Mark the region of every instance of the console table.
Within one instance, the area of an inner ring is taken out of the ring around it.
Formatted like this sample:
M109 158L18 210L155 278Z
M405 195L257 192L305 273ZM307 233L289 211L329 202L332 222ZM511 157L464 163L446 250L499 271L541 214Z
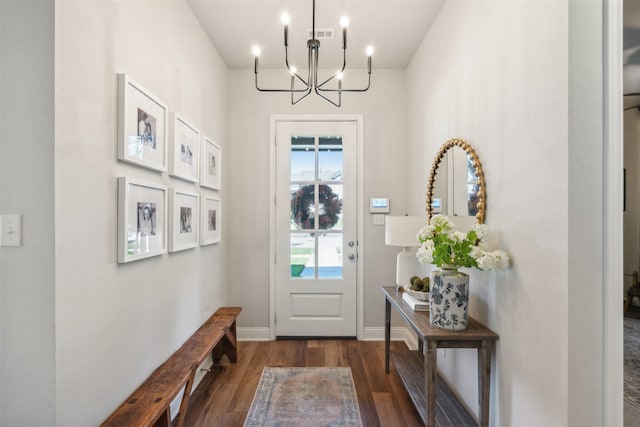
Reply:
M495 341L499 338L497 334L470 317L465 331L449 331L430 325L428 312L414 311L402 298L402 294L393 286L383 286L382 290L385 296L385 372L389 374L389 363L391 359L423 421L429 427L436 427L436 417L439 425L472 425L476 423L453 394L448 391L445 382L436 378L437 348L477 348L478 374L479 426L488 427L489 420L491 353ZM391 350L390 345L391 315L392 306L407 322L417 334L419 347L418 351L402 350Z

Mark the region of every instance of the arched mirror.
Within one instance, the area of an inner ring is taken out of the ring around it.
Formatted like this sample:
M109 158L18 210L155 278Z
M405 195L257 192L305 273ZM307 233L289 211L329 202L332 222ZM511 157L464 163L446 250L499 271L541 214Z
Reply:
M486 196L485 184L481 162L472 147L464 141L459 139L450 139L442 146L435 157L431 170L427 190L427 216L430 221L433 214L441 214L451 217L475 217L477 223L484 223L485 218Z

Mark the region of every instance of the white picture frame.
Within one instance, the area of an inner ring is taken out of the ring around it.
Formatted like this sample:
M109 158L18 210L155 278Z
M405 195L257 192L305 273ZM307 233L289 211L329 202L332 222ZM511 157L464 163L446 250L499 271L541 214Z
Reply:
M222 218L221 205L222 203L220 198L202 194L200 198L201 202L200 244L203 246L221 242L221 232Z
M221 186L222 162L221 146L208 137L204 136L202 139L202 148L200 154L201 159L200 180L200 186L210 188L216 190L220 190Z
M125 74L118 74L118 127L117 158L123 161L161 172L167 172L167 152L166 135L168 112L167 106L163 102Z
M197 247L199 242L198 239L199 214L199 194L187 191L169 188L169 205L170 209L169 222L169 252L175 252L192 248Z
M198 182L199 157L200 131L177 113L173 112L170 115L170 128L171 152L169 164L169 175L192 182Z
M163 254L167 252L167 186L155 184L124 177L118 177L118 263L125 263Z

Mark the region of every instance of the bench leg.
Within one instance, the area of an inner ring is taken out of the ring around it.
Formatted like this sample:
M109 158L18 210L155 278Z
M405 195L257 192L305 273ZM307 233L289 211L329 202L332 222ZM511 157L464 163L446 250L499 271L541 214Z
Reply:
M170 408L167 408L166 410L154 424L153 427L171 427L171 419Z
M221 360L222 356L226 355L232 363L237 363L237 344L235 332L235 321L231 328L225 328L225 334L223 337L213 350L212 355L213 362L216 363Z
M191 392L198 366L194 365L190 376L185 386L183 397L182 397L178 415L177 415L174 426L177 427L182 427L185 420L189 404Z

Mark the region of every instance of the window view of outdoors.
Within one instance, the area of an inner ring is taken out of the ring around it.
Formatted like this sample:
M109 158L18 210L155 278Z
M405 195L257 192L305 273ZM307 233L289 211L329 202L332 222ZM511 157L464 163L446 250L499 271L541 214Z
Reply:
M291 277L305 279L342 278L342 261L343 233L342 225L343 175L342 137L321 137L292 137L291 142L290 182L291 194L290 256Z

